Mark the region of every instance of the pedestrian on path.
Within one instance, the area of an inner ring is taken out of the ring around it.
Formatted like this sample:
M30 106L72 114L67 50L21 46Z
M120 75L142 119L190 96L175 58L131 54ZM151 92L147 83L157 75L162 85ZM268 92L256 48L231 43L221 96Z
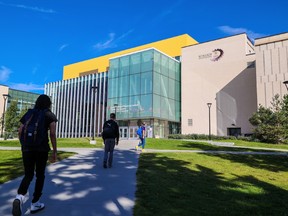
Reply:
M115 144L118 145L119 139L119 128L118 123L114 120L116 120L116 117L115 113L111 113L110 115L110 119L108 121L104 122L103 126L102 137L104 141L105 146L104 148L104 152L103 167L106 168L107 168L107 162L110 169L112 167L113 159L113 153L115 146Z
M138 148L141 147L141 151L144 152L145 152L146 136L146 131L145 122L142 122L141 126L138 128L137 133L138 136L140 140L138 145L134 147L136 148L136 150L140 149Z
M50 140L52 144L53 151L52 156L52 162L55 162L57 157L56 128L57 117L50 111L51 101L47 95L42 94L37 98L34 109L29 109L20 120L21 124L18 130L18 134L21 145L23 165L24 165L24 176L18 189L18 193L13 202L12 211L12 216L20 216L22 213L22 206L30 184L34 176L34 170L36 173L36 180L35 187L31 204L30 212L35 213L45 208L45 205L39 201L42 194L43 186L44 188L45 173L48 157L48 153L50 150L48 134L48 130L50 130Z

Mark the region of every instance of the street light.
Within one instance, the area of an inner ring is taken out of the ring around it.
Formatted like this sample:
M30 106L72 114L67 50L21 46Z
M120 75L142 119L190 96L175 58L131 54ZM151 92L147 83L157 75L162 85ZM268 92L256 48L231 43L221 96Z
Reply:
M92 86L91 89L93 98L92 102L93 100L93 109L92 124L92 141L91 139L90 144L96 144L95 137L95 127L94 129L95 117L94 119L95 115L95 95L98 88L97 86Z
M211 140L211 122L210 113L210 109L212 105L212 103L207 103L207 104L209 111L209 140Z
M4 129L5 114L6 102L6 101L10 95L8 94L3 94L4 102L3 112L2 117L2 121L1 134L2 138L3 137Z
M286 86L287 92L288 90L288 80L286 81L285 81L282 83Z

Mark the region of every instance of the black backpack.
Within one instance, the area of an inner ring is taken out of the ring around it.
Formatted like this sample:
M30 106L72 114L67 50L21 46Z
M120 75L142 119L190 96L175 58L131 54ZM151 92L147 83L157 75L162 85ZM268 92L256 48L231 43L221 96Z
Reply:
M109 120L105 122L103 127L102 136L103 139L112 138L116 138L116 125L117 123L111 120Z
M20 142L23 148L30 148L34 149L38 147L39 148L41 148L41 145L45 145L45 139L47 140L48 136L48 132L46 127L45 129L45 114L47 110L47 109L42 110L38 109L29 109L25 115L24 116L24 123L23 121L24 126L22 129L21 133Z

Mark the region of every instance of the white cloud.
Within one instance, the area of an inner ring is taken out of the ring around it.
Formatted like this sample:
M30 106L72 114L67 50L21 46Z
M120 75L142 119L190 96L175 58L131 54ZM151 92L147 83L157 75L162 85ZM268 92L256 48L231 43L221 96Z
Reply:
M114 33L109 33L108 38L106 41L97 43L98 44L93 45L93 48L98 50L102 50L110 48L114 48L117 47L117 43L128 36L130 34L134 31L134 29L130 29L130 30L121 35L117 38L115 38L116 34Z
M27 84L23 83L13 83L9 85L10 88L18 90L27 91L29 92L34 91L44 90L44 86L43 85L39 85L31 83Z
M246 33L250 39L255 40L253 39L258 38L266 36L265 34L260 33L256 33L248 29L244 28L235 28L228 26L219 26L218 29L223 32L229 35L233 35L242 33Z
M15 4L8 4L1 2L0 3L2 5L8 6L12 7L21 8L34 11L44 13L55 13L57 12L51 9L47 9L36 7L29 6L25 5Z
M69 46L68 44L64 44L61 46L60 47L58 50L60 52L64 51L62 50Z
M98 49L96 50L101 50L109 48L112 48L116 46L113 43L115 37L115 33L111 33L110 32L109 37L106 41L102 42L100 42L94 45L93 48Z
M8 80L11 73L11 70L10 69L5 67L6 66L1 66L0 69L0 82L4 82Z

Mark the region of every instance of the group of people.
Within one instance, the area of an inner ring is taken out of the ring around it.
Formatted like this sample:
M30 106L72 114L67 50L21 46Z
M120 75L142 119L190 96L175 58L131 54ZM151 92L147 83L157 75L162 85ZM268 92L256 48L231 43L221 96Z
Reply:
M32 214L42 210L45 208L44 203L40 202L40 199L44 185L45 174L48 158L48 154L51 149L49 143L49 136L52 146L52 155L50 160L53 164L57 159L56 123L58 121L54 113L52 113L50 109L52 103L48 95L42 94L37 99L35 103L34 109L29 109L20 120L20 126L18 130L18 135L21 145L22 157L24 169L24 176L19 186L16 197L13 202L12 207L12 216L18 216L22 215L22 205L24 202L26 194L35 172L36 178L35 186L32 200L30 210ZM117 122L115 113L110 113L110 119L103 124L103 129L102 136L105 145L104 149L103 166L105 168L111 168L113 161L113 152L115 147L119 142L119 127ZM141 135L138 134L140 140L139 144L135 148L138 150L140 146L144 152L146 134L145 123L143 122L139 129L141 129Z

